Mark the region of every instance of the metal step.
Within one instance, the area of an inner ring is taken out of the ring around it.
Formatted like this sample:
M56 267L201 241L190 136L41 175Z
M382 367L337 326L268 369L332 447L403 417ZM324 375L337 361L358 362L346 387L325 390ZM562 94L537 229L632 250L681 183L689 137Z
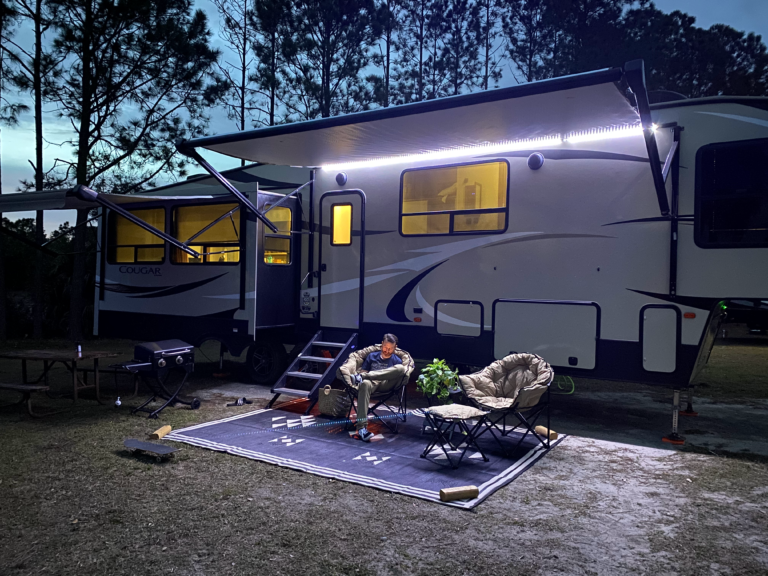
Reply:
M297 358L301 360L308 361L320 362L333 363L335 360L335 358L331 358L312 356L307 356L299 355Z
M303 397L307 397L310 395L310 391L294 389L290 388L282 387L280 388L276 388L272 391L278 394L286 394L299 396Z
M331 347L344 348L346 344L347 343L329 342L319 341L315 341L311 343L313 345Z
M295 372L286 372L285 375L286 376L301 378L305 378L318 380L323 378L324 374L317 374L301 372Z

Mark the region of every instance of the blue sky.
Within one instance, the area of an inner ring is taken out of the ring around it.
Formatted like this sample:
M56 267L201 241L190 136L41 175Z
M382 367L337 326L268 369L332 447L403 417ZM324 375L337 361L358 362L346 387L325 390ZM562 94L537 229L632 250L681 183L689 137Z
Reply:
M698 26L706 28L718 23L725 23L739 30L758 33L768 40L768 0L655 0L656 7L666 12L680 10L696 17ZM2 128L2 193L15 192L20 178L32 179L32 172L28 159L34 158L34 127L32 115L24 115L16 128ZM45 137L50 142L59 142L72 136L68 125L48 114L45 120ZM209 131L212 134L234 131L234 126L221 111L214 111ZM74 221L74 212L46 212L45 226L47 231L55 229L62 221ZM70 150L49 144L45 150L46 165L50 166L55 158L68 158ZM218 19L211 3L204 0L196 0L196 5L202 8L209 14L212 29L217 30ZM216 155L215 164L220 169L235 167L240 163L233 159ZM18 213L10 217L32 217L32 213Z

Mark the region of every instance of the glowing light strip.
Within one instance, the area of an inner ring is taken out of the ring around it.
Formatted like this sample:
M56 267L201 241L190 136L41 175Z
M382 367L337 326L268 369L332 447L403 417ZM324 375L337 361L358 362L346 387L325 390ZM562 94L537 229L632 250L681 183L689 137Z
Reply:
M629 137L643 134L642 125L637 125L595 129L588 131L568 134L564 137L559 134L543 138L519 140L458 147L418 153L376 158L368 160L353 161L322 165L323 170L332 171L359 168L367 168L385 166L403 163L450 159L479 154L492 154L543 147L561 145L565 142L574 143Z
M570 143L575 143L604 140L634 136L643 134L643 129L641 125L629 126L616 128L602 129L596 129L584 132L570 134L563 140Z

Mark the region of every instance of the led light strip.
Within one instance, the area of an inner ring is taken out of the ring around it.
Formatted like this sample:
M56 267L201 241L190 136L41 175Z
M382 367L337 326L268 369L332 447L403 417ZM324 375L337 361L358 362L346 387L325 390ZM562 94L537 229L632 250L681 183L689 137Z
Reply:
M621 138L642 135L643 131L642 125L637 125L595 129L589 131L570 133L564 137L560 134L543 138L518 140L450 148L426 152L377 158L368 160L354 161L322 165L323 170L332 171L349 169L378 167L404 163L457 158L470 155L499 153L536 148L562 145L564 142L575 143ZM650 130L655 132L657 126L653 125Z

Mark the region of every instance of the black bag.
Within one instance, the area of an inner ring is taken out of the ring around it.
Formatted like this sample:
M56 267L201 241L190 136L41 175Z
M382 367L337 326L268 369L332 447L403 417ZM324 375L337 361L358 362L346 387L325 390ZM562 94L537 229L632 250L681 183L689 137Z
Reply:
M347 393L343 390L332 389L330 385L327 385L319 391L318 402L318 408L320 413L334 418L347 417L350 407L350 401Z

